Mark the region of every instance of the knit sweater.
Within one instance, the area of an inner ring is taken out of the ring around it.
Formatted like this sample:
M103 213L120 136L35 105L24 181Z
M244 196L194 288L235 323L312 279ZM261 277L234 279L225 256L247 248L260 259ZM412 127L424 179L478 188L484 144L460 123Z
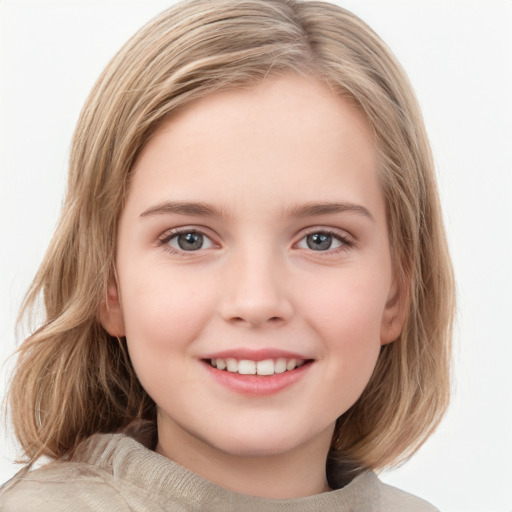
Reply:
M19 474L5 484L0 493L0 511L6 512L172 512L198 511L221 512L337 511L342 512L356 511L360 512L379 511L433 512L437 510L425 501L383 483L370 471L360 474L347 485L339 489L312 496L292 499L268 499L240 494L223 488L206 480L183 467L147 448L130 437L120 434L98 434L88 439L71 462L54 462L35 470Z

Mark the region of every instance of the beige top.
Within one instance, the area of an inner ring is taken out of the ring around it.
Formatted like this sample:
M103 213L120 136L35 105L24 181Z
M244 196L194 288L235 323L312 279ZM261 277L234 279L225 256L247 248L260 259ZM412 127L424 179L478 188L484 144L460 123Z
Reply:
M122 434L97 434L84 443L83 448L71 462L53 462L39 469L18 475L4 485L0 494L0 511L5 512L162 512L209 511L213 512L304 511L326 511L433 512L437 510L425 501L382 483L373 472L366 472L358 476L343 488L313 496L294 499L275 500L243 495L221 488L168 459L145 447L133 439Z

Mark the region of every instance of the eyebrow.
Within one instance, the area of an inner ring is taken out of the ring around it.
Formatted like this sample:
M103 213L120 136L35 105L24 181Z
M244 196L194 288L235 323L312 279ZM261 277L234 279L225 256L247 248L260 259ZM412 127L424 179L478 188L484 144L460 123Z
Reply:
M374 217L366 207L357 204L346 202L326 202L324 203L307 203L303 205L294 206L286 211L289 216L299 218L349 212L365 216L371 220L375 221Z
M140 218L144 218L150 216L162 214L176 214L194 216L210 216L219 217L223 216L223 212L212 206L201 202L167 201L151 207L140 214Z
M368 209L361 205L344 202L328 202L320 203L313 202L300 205L294 206L285 210L284 215L296 218L301 218L348 212L362 215L374 221L374 218ZM150 216L164 214L175 214L193 216L201 216L220 217L227 216L224 211L206 203L201 202L167 201L151 207L142 212L139 217L142 219Z

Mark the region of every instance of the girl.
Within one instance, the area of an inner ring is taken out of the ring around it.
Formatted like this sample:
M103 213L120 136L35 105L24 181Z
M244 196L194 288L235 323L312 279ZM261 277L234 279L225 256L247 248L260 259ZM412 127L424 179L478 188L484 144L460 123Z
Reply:
M322 2L196 0L174 6L144 27L124 46L102 74L85 105L73 140L67 196L59 226L23 308L26 312L43 293L47 320L21 347L9 401L15 429L30 465L45 454L56 461L40 469L22 472L2 488L3 510L433 510L426 502L380 483L373 471L404 461L421 445L437 425L448 403L453 284L428 142L414 97L402 70L379 38L355 16L336 6Z

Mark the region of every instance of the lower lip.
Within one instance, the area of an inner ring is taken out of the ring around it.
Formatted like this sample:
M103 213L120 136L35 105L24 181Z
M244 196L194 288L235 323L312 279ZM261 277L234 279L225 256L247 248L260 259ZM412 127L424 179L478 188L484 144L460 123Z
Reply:
M294 384L304 376L312 365L312 361L308 361L301 366L293 370L267 376L253 375L246 375L229 372L225 370L219 370L211 366L209 362L203 361L205 367L209 373L218 383L231 390L242 394L253 395L267 395L276 393Z

